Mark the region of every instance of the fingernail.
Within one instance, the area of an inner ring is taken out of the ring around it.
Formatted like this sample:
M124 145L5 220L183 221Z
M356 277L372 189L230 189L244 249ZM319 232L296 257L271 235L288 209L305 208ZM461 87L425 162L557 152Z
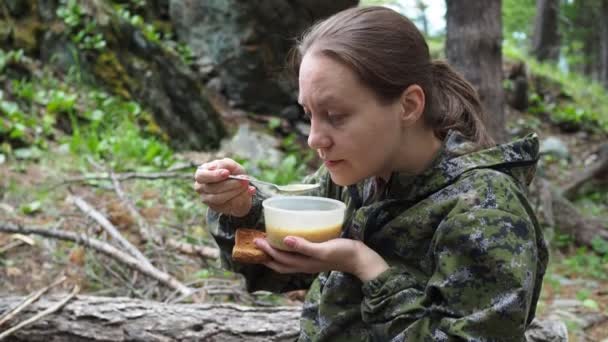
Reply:
M284 244L288 246L289 247L295 247L296 243L296 242L295 238L291 237L286 237L284 240Z
M220 170L219 173L220 176L227 176L229 174L228 170Z
M256 188L252 186L249 186L248 190L249 194L253 195L254 193L255 195L256 189Z

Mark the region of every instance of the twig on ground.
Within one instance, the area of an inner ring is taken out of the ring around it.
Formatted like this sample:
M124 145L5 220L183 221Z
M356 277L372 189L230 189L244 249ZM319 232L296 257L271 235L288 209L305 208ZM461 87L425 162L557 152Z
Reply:
M156 236L152 236L152 231L144 218L140 214L135 207L132 202L122 189L120 182L115 174L111 172L110 175L115 191L122 202L129 212L129 213L135 220L139 228L139 232L144 242L151 241L155 241L161 238Z
M51 288L56 286L63 282L66 278L65 276L61 276L51 284L37 291L32 293L26 297L24 299L21 303L14 308L10 310L0 317L0 326L9 321L15 316L29 305L35 301L39 298Z
M219 251L214 248L202 246L198 246L188 243L179 241L171 238L166 239L162 236L153 234L153 230L147 222L137 210L130 199L123 191L119 180L116 174L111 173L110 175L116 192L118 196L138 225L140 234L144 241L151 241L158 245L166 245L171 248L186 254L199 256L205 258L217 259L219 256Z
M27 228L7 223L0 223L0 232L28 234L35 234L47 237L75 242L82 245L92 248L114 259L159 281L169 287L178 290L183 296L190 293L194 290L184 285L178 280L172 276L153 267L143 264L139 260L107 243L90 237L84 234L80 234L56 229L32 228Z
M169 171L167 172L139 173L137 172L120 173L116 174L117 179L121 181L133 179L144 179L148 180L169 179L189 179L193 181L194 172L174 171ZM76 177L68 178L54 185L53 188L67 184L100 180L104 180L111 181L110 172L102 172L100 173L94 173Z
M26 243L20 240L14 240L1 247L0 248L0 254L3 254L10 250L19 246L23 244L25 244Z
M80 287L76 284L71 293L62 300L55 305L18 324L15 326L1 333L0 334L0 340L1 340L17 331L22 328L35 322L42 318L59 310L80 291Z
M134 246L120 234L120 233L108 219L81 198L70 194L67 199L70 202L76 205L79 209L92 218L103 227L106 232L115 240L130 254L142 263L148 267L154 267L146 257Z

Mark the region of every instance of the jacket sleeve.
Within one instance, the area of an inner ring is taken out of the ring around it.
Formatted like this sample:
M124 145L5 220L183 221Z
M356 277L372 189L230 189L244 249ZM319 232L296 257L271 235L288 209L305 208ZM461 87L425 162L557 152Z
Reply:
M362 318L371 328L377 340L390 341L457 341L521 341L524 335L533 296L536 274L537 251L535 227L530 220L498 209L477 209L447 217L437 228L430 248L434 261L434 271L425 287L420 287L414 279L415 274L407 270L405 266L395 265L374 279L363 284L364 300L362 304Z
M235 232L237 228L243 227L265 231L262 207L262 201L270 196L258 190L254 196L252 208L246 216L241 218L218 213L209 208L206 217L208 230L216 242L220 250L220 260L223 268L242 274L245 278L248 291L252 292L260 290L270 291L279 293L294 290L308 288L316 276L308 274L279 274L263 265L255 264L245 264L233 261L231 256L233 247L235 243ZM327 174L322 169L304 179L304 183L320 182L321 186L314 195L323 196L327 189Z

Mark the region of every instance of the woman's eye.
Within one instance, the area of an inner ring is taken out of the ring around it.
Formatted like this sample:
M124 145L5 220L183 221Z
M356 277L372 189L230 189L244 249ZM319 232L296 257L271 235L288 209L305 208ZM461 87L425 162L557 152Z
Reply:
M333 125L338 125L342 124L345 120L346 119L346 115L342 114L328 114L328 118L329 122Z

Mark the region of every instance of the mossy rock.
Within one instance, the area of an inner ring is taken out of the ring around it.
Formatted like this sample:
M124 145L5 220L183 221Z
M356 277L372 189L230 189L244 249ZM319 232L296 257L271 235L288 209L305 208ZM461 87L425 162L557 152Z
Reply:
M94 65L94 72L95 76L102 80L114 93L127 99L131 99L131 95L130 90L133 84L133 80L129 78L128 74L114 52L110 51L105 51L98 56Z

